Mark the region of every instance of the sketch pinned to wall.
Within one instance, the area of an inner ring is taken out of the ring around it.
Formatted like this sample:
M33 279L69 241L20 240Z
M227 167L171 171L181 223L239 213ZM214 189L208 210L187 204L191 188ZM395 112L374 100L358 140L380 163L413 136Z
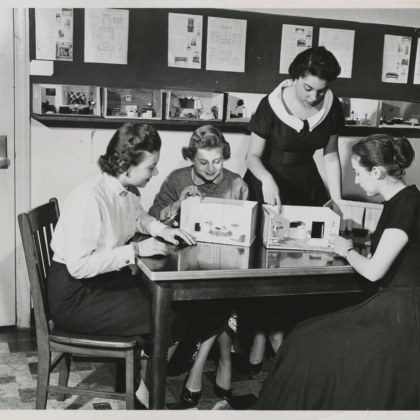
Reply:
M384 42L382 76L382 82L395 83L407 83L408 77L409 62L411 47L411 37L405 36L385 35Z
M318 45L323 46L333 53L341 67L341 72L339 76L341 78L351 78L352 74L355 30L351 30L327 28L320 28Z
M417 48L415 61L415 65L414 78L413 83L416 84L420 84L420 38L418 38L417 43Z
M189 15L185 14L169 13L168 20L168 67L179 67L197 69L201 69L202 57L202 45L203 23L203 17L199 15Z
M84 62L91 62L115 64L127 64L128 39L129 17L129 11L116 9L101 9L85 9L85 34L84 57Z
M73 8L35 8L36 46L36 59L41 60L52 60L73 61Z
M208 19L207 43L206 70L213 70L239 72L245 72L245 57L246 35L247 21L245 20L210 17Z
M295 25L283 24L282 29L282 36L280 54L280 68L279 73L283 73L287 74L290 65L296 55L308 48L312 47L313 33L313 27L309 26Z

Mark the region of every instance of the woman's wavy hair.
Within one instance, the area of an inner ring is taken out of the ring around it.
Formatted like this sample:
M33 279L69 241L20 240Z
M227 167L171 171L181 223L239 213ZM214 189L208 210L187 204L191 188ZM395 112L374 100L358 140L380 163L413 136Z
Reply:
M358 159L359 164L370 171L375 167L382 167L387 175L399 179L405 175L405 169L409 167L415 158L415 151L406 137L395 138L386 134L373 134L358 141L352 148L352 152Z
M196 155L198 149L211 149L221 147L222 151L223 159L226 160L230 158L231 154L230 145L225 139L221 131L214 127L210 125L204 125L195 130L192 134L188 147L182 147L182 154L184 159L193 161Z
M317 77L328 82L332 82L337 78L341 71L341 68L335 56L323 46L313 47L305 50L297 55L289 66L289 74L292 79L296 80L309 74Z
M105 154L100 156L98 160L98 164L102 172L106 173L113 176L117 176L127 171L132 166L136 166L147 157L145 152L153 153L160 150L161 146L161 139L157 131L150 124L138 124L126 123L115 132L108 145Z

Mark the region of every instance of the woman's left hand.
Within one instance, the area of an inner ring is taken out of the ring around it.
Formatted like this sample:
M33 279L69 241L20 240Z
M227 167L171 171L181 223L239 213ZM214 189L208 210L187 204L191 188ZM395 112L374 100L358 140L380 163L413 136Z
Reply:
M334 248L334 252L339 255L346 258L348 249L353 247L353 243L352 240L343 237L336 235L338 236L335 236Z
M161 234L160 236L166 241L171 243L175 245L179 245L179 240L175 239L177 237L183 240L186 244L191 245L196 245L196 240L194 236L193 236L189 233L181 229L175 228L169 228L169 227L163 229Z

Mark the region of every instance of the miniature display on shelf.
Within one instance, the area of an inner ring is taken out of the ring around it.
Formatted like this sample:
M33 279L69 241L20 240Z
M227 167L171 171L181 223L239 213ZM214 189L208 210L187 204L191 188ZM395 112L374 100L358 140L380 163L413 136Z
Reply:
M180 228L193 234L198 242L206 242L245 246L250 246L255 237L256 233L257 202L227 199L213 198L207 197L202 199L197 196L184 200L181 205L181 215Z
M263 243L266 248L303 250L316 250L333 251L334 235L338 235L340 223L340 216L330 208L324 207L283 205L279 214L276 206L271 206L264 203L262 224L263 228Z
M169 120L203 120L205 121L212 120L223 121L224 100L224 93L212 92L178 90L180 91L170 90L166 92L166 111L165 118Z
M162 119L162 94L161 90L149 89L110 88L109 88L103 88L103 111L102 113L105 118L128 118L151 119Z
M420 102L391 101L387 100L382 100L380 106L380 125L389 125L395 126L403 125L401 126L419 127L420 115Z
M380 101L378 100L359 98L349 98L340 98L342 103L345 120L345 125L356 126L378 126L379 122L379 115Z
M100 116L100 88L92 86L72 85L35 84L33 84L33 112L38 114L53 115L80 116Z
M246 93L230 92L227 93L228 97L227 105L226 120L227 122L232 121L238 122L239 121L247 122L250 121L251 117L257 108L261 100L266 94Z

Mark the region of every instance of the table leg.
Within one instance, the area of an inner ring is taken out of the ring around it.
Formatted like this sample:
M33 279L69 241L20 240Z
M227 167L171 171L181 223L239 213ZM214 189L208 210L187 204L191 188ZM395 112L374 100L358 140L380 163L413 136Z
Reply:
M152 355L151 384L149 406L150 409L164 409L165 405L167 370L167 360L168 348L169 328L168 321L170 317L172 294L172 288L154 284L153 286L152 323L153 348Z

